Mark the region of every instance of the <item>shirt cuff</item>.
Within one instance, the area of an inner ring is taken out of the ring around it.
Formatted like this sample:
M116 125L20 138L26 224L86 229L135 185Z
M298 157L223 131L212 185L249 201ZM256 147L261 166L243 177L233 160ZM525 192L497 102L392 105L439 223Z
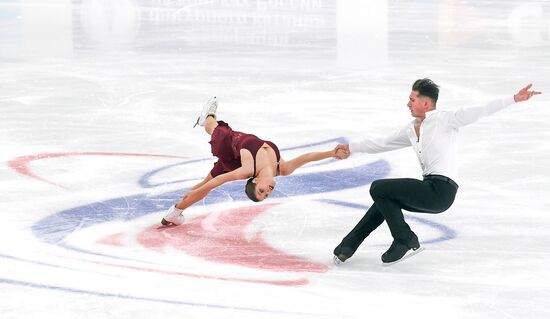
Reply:
M358 142L353 142L355 143L350 143L349 146L350 153L356 152L360 152L361 146L360 148L360 143Z
M513 95L510 97L503 98L503 104L507 106L512 104L516 103L515 98L514 100L514 95Z

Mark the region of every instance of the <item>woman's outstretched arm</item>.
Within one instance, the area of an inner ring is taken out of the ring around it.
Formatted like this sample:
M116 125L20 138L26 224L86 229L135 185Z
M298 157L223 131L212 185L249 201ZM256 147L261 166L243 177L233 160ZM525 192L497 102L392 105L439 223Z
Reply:
M292 174L296 169L310 162L322 160L333 157L339 158L344 155L342 150L333 149L333 150L322 152L313 152L304 154L297 157L291 160L287 161L281 161L280 170L280 176L286 176Z
M223 174L217 176L206 181L206 180L197 185L189 192L185 195L181 197L181 201L177 204L176 203L176 208L181 209L185 209L202 199L213 189L222 185L225 183L236 180L245 179L251 175L248 169L241 167L233 171Z
M192 190L194 190L202 186L212 179L214 178L212 176L210 172L201 182L192 187Z

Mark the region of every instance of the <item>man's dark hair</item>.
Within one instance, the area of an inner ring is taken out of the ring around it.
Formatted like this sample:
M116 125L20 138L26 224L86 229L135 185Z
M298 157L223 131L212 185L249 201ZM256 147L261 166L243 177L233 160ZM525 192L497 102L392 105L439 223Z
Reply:
M260 201L256 196L256 191L255 193L256 188L256 184L252 182L253 178L249 178L247 181L245 188L245 192L249 199L250 199L255 202L259 202Z
M437 85L431 80L427 78L423 78L425 79L419 79L415 81L412 87L413 92L414 91L418 91L420 96L424 96L430 98L433 102L435 108L438 99L439 93L439 86Z

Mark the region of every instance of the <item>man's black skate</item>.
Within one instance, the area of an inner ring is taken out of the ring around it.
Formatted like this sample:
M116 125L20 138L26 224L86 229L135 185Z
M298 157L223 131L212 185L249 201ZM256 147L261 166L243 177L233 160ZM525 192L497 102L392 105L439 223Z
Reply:
M342 243L335 248L333 252L334 254L333 260L336 265L340 264L340 263L344 262L354 254L354 250L348 247L342 247Z
M419 241L417 236L412 232L412 237L407 244L401 242L395 239L392 244L388 250L383 254L381 258L384 263L392 263L397 261L404 257L409 250L417 251L420 247Z

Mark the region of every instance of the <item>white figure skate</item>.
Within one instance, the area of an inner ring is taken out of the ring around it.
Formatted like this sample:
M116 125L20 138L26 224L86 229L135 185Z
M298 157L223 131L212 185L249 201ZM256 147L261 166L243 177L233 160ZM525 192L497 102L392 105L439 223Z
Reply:
M207 117L211 115L215 116L216 115L217 107L217 101L216 97L213 97L204 105L202 111L195 124L193 127L196 127L197 125L202 126L204 126L205 121Z
M161 224L165 226L175 226L183 224L185 220L185 218L182 213L183 213L183 209L179 209L174 205L168 209L167 213L163 219L162 218Z

